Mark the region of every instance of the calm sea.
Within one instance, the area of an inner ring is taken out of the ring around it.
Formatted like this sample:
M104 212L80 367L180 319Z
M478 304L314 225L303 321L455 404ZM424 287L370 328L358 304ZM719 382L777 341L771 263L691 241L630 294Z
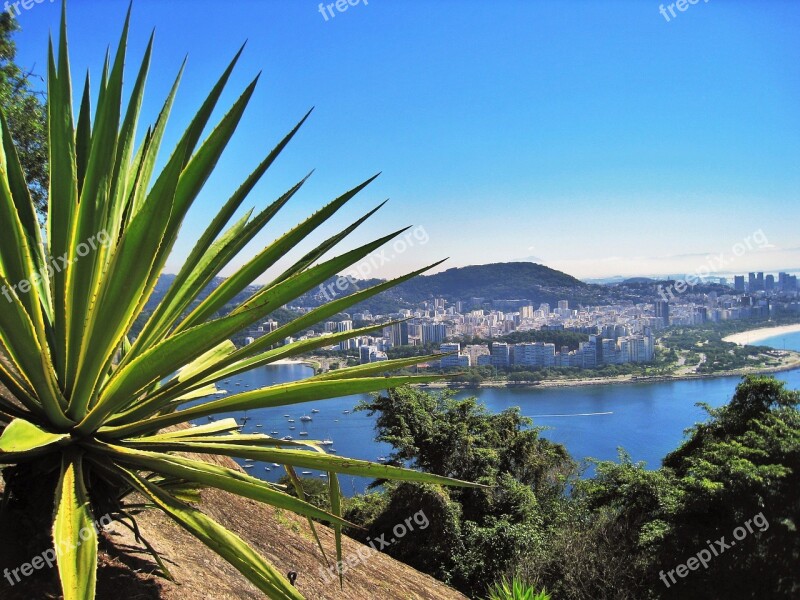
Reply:
M543 435L565 445L574 458L615 459L621 447L636 461L645 461L649 468L657 468L662 457L680 444L685 429L705 418L705 412L695 404L703 402L716 407L729 401L740 378L728 377L701 380L562 388L488 388L459 393L460 397L477 396L492 412L519 405L523 414L533 418L535 424L547 428ZM320 440L328 438L334 441L332 448L341 456L375 460L388 454L391 447L375 442L374 418L351 411L360 398L352 396L289 407L249 411L245 431ZM310 368L300 365L279 365L259 368L234 378L224 387L231 393L304 378L311 374ZM800 350L800 332L772 338L759 342L776 348ZM275 482L285 471L270 464L254 463L248 473ZM363 492L370 480L342 477L342 490L348 494ZM778 378L787 382L790 389L800 389L800 369L777 374ZM306 477L320 477L318 470L305 473ZM299 419L305 414L314 420L305 423ZM241 413L223 416L243 417Z

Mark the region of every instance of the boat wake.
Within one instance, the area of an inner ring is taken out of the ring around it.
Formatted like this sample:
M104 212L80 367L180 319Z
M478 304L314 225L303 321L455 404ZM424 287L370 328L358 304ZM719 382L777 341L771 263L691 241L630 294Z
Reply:
M561 417L576 417L591 416L610 415L614 412L609 411L607 412L581 413L571 414L555 414L533 415L529 418L538 418Z

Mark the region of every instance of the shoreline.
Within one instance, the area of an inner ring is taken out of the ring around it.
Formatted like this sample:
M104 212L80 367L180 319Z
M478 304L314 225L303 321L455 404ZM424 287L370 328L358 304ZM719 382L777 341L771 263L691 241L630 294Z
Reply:
M758 345L757 342L774 337L796 333L800 333L800 323L788 325L762 328L741 332L727 336L721 341L734 343L741 346L748 345Z
M486 388L557 388L608 385L660 383L672 381L682 381L778 373L800 369L800 352L792 350L782 350L774 347L774 350L786 353L783 364L769 367L738 369L707 374L658 375L650 376L624 375L616 377L608 377L569 379L552 379L535 382L511 382L506 380L484 381L477 385L454 382L441 381L413 385L417 387L432 389L453 389L464 390ZM800 332L800 323L771 327L764 327L725 336L722 341L735 343L742 346L781 335ZM313 359L285 358L269 364L276 365L302 365L317 371L322 365Z
M269 365L302 365L310 367L315 369L319 367L319 363L309 359L299 359L283 358L285 359L280 359L273 362L269 363Z
M793 359L785 364L769 367L740 369L708 374L663 375L651 376L621 376L617 378L599 378L548 380L537 382L520 382L494 381L482 382L476 386L451 382L436 382L415 385L415 387L422 387L432 389L464 389L497 388L547 388L578 387L600 385L636 384L659 383L674 381L695 380L777 373L800 369L800 352L785 350Z

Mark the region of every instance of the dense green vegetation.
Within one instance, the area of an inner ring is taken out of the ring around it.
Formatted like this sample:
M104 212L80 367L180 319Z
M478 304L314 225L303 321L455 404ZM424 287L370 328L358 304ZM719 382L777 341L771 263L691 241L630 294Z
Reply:
M492 415L473 399L455 400L449 393L433 394L402 387L362 404L361 409L377 413L377 439L393 446L392 460L438 474L476 479L492 487L480 490L461 490L402 483L383 485L383 490L350 499L345 513L348 519L367 528L350 534L363 539L385 532L412 512L423 508L432 526L386 551L394 556L453 585L472 597L485 597L489 584L514 575L535 589L548 589L554 598L569 600L628 600L724 598L796 598L800 592L800 535L797 530L800 506L800 396L772 378L749 376L738 387L729 405L708 410L709 420L694 427L680 447L666 457L660 469L649 471L622 453L619 461L596 462L594 476L580 479L581 470L562 447L541 438L537 429L515 409ZM707 548L722 537L741 540L716 556ZM707 565L697 568L701 556Z
M709 374L756 366L762 367L777 366L780 362L771 348L764 346L742 346L722 340L727 336L761 327L767 327L798 322L797 315L770 320L762 319L753 319L721 322L690 326L672 326L661 334L659 343L671 350L684 353L687 364L699 364L698 373Z
M29 192L36 209L41 215L46 207L48 183L48 164L46 110L44 95L35 89L31 79L39 78L36 74L27 71L16 63L16 46L12 35L19 30L19 25L7 10L0 13L0 108L5 116L19 156L19 160L27 181Z

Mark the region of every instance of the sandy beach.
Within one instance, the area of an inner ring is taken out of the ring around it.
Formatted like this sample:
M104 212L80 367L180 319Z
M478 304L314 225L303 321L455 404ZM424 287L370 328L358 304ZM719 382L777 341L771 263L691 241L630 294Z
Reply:
M301 359L283 358L270 363L272 365L301 365L314 366L315 363L313 361L306 359Z
M777 336L782 335L800 332L800 324L789 325L767 328L756 329L735 334L723 338L723 341L730 342L740 345L753 345L762 340Z

